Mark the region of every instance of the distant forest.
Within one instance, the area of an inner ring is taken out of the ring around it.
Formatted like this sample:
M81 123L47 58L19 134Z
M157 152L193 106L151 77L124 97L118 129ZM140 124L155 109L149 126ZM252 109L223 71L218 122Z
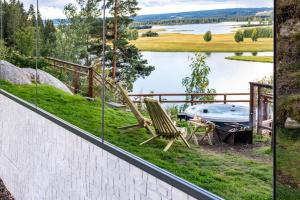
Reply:
M246 21L250 20L255 21L268 20L272 19L273 12L273 8L233 8L231 9L222 9L202 11L198 11L175 13L158 14L146 15L140 15L133 18L134 22L133 21L133 26L154 25L171 25L186 24L209 23L216 23L230 21Z
M210 18L190 19L176 19L168 20L150 21L136 22L136 21L131 24L132 27L137 27L151 25L173 25L192 24L197 24L214 23L227 22L234 21L238 22L247 21L266 21L266 23L271 23L268 21L272 21L272 18L270 17L263 16L259 17L255 16L248 16L244 17L238 17L222 18L224 17L216 18Z

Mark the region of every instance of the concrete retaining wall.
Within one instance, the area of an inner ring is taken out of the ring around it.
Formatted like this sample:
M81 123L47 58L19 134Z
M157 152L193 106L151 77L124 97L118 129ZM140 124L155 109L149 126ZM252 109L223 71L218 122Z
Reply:
M0 176L10 191L17 200L50 200L69 199L74 200L97 199L101 200L112 199L136 200L143 199L164 200L162 199L183 200L206 199L220 199L210 193L184 181L136 157L109 144L104 144L93 136L71 125L56 118L41 110L36 109L25 102L0 90Z

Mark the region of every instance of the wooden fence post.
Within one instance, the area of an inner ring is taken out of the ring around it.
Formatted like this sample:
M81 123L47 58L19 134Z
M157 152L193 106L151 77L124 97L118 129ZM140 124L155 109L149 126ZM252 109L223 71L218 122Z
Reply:
M258 107L257 113L258 111L257 115L258 119L257 120L257 133L260 134L262 133L261 130L260 126L262 125L262 121L263 121L262 117L263 117L262 97L261 98L262 93L262 89L259 85L258 87L258 103L257 107Z
M249 125L253 132L254 130L254 107L255 95L254 86L251 82L250 85L250 103L249 108L250 106L249 119Z
M268 118L268 113L269 115L268 110L268 99L269 98L265 97L263 99L263 106L262 111L263 113L262 118L263 120L267 120Z
M74 92L75 94L78 93L79 87L78 80L79 82L78 78L79 80L78 73L78 66L74 66L75 70L74 71L74 78L73 82Z
M191 104L193 107L194 103L194 96L195 95L191 94Z
M65 83L67 81L66 74L67 69L66 68L66 64L64 64L64 77Z
M93 69L91 66L88 70L88 96L92 98L93 98Z
M228 95L224 94L224 104L227 104L227 96Z

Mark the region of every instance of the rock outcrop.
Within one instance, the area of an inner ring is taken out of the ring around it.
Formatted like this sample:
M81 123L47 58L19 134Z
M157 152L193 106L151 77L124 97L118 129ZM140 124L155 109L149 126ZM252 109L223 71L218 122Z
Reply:
M43 71L38 69L37 72L37 81L39 84L43 84L50 85L62 90L71 94L73 94L72 93L66 85L56 78L46 72ZM22 70L30 75L31 79L34 80L35 80L36 72L36 70L31 68L23 68Z
M300 129L300 122L297 122L297 121L290 118L287 118L287 119L285 123L285 128L292 129Z
M21 84L19 85L27 84L31 84L35 81L36 71L35 69L29 68L20 68L8 62L4 61L0 61L0 80L4 80L14 84ZM40 84L44 84L49 85L62 90L70 94L72 94L72 93L68 87L63 83L59 80L46 72L42 71L43 70L38 70L37 73L37 82Z
M10 82L14 84L30 84L32 83L30 77L30 75L22 70L22 69L15 66L8 62L4 61L0 61L0 80L4 80Z

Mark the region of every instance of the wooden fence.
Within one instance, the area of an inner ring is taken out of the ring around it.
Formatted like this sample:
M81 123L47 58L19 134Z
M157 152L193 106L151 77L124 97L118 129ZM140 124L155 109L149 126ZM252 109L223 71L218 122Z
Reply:
M199 103L225 103L223 104L232 103L248 103L250 102L249 98L250 93L216 93L212 94L202 93L152 93L154 94L151 93L147 94L128 94L135 99L134 101L135 103L139 103L141 102L143 98L149 97L154 98L158 98L159 102L164 103L189 103L192 105ZM223 100L197 100L197 97L206 97L208 96L215 96L213 97L221 96ZM235 100L229 98L229 97L233 97L235 96L249 96L246 100L241 99ZM167 97L182 97L182 99L180 100L169 100L165 98Z
M73 63L57 59L56 58L46 57L45 59L49 62L49 66L51 66L59 70L63 76L64 82L68 87L72 89L73 93L77 93L81 92L85 94L87 94L88 97L93 98L94 96L94 86L98 85L102 85L102 75L100 74L96 71L90 66L86 66ZM82 91L85 89L81 88L80 82L80 78L82 78L87 84L87 91ZM70 85L67 81L67 72L72 74L73 79L71 84ZM105 79L105 85L108 89L108 87L113 87L113 85Z
M59 70L63 76L64 81L67 86L72 89L75 94L79 92L86 93L88 97L94 97L94 87L97 83L102 85L102 78L101 74L97 73L92 67L77 64L57 59L56 58L46 57L45 60L49 61L49 65ZM161 103L189 103L192 105L199 103L240 103L244 102L248 103L250 100L233 100L229 97L236 96L249 96L249 93L221 93L211 94L203 93L205 94L195 93L160 93L158 94L128 94L133 98L135 103L139 103L145 97L157 97ZM217 97L218 96L222 96L222 100L196 100L200 96L213 96ZM86 79L87 85L87 91L82 91L82 88L80 86L80 77ZM67 72L72 74L73 79L71 84L67 83ZM183 97L182 100L167 100L166 97ZM105 82L106 87L112 88L114 86L110 82L106 81Z
M259 134L264 130L273 131L272 122L272 118L268 115L270 115L269 110L270 104L273 104L273 94L271 93L273 88L271 85L264 84L252 82L250 82L250 117L249 115L250 121L250 127L254 130ZM269 120L270 122L270 126L266 126L263 122Z
M94 71L91 67L77 64L57 59L49 57L44 58L48 61L49 61L49 65L56 68L60 70L60 71L63 76L64 82L68 87L72 89L75 94L81 92L83 92L80 87L80 76L84 76L86 79L88 83L87 85L88 91L86 92L89 97L93 97L93 87ZM73 75L73 79L71 84L68 83L67 78L67 73L71 73Z

